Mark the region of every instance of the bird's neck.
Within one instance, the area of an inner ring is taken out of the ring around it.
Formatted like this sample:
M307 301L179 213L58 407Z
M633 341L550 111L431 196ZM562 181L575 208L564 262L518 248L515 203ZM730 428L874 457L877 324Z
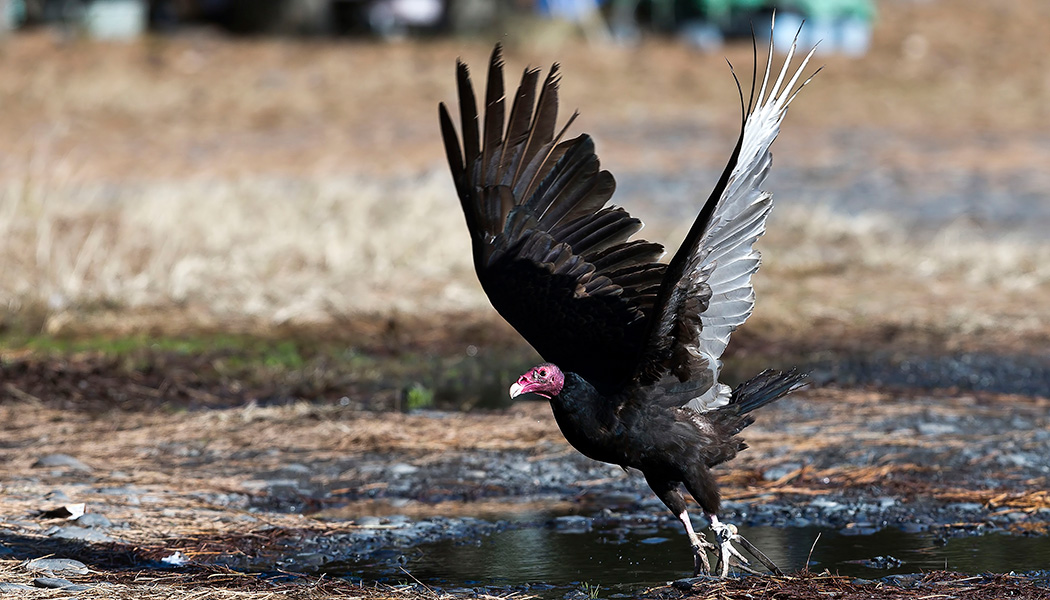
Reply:
M575 373L565 371L562 389L558 395L550 399L551 404L554 409L568 414L582 414L591 413L599 409L603 403L600 393L587 381Z
M568 441L576 448L591 458L619 464L612 456L606 456L603 450L619 433L619 420L615 412L614 403L607 399L584 379L574 373L566 372L562 392L550 399L552 411L559 426Z

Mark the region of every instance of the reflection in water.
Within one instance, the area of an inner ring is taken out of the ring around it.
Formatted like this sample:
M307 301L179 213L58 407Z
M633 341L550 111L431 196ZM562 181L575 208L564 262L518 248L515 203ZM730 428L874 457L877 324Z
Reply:
M691 574L692 558L684 536L676 529L632 529L614 528L573 532L537 527L502 531L490 537L466 542L431 543L405 553L403 566L416 578L429 584L448 587L484 585L503 586L546 584L564 588L587 583L609 589L662 584ZM818 533L822 534L812 554L812 570L866 578L879 578L887 575L945 569L967 573L1042 570L1050 563L1050 538L992 535L952 539L939 545L932 536L886 529L867 536L847 535L814 527L797 528L743 527L740 531L788 572L802 570ZM404 573L394 564L379 562L342 565L328 570L330 574L371 579L404 579ZM903 564L893 568L873 568L873 560L880 556L898 558Z

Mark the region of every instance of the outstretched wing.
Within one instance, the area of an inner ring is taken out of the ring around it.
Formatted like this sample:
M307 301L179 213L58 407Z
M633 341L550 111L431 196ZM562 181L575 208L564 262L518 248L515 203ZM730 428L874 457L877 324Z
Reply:
M755 300L751 279L759 267L760 255L752 246L765 230L766 221L772 207L772 195L760 189L771 167L770 146L776 137L790 101L813 76L799 84L801 75L813 54L812 50L792 74L790 63L796 48L793 44L775 81L770 81L774 47L770 41L768 61L756 101L757 64L752 81L752 97L744 111L741 133L733 153L718 183L668 267L667 276L659 292L646 353L638 374L641 382L650 384L673 376L680 381L706 381L712 385L687 404L694 409L704 411L726 405L731 397L729 388L717 382L722 365L721 358L732 332L750 316Z
M451 170L472 239L473 258L477 275L493 306L547 360L582 376L598 389L612 389L630 378L645 343L652 308L667 265L657 262L664 252L662 246L642 240L627 241L643 224L620 208L605 206L615 189L612 175L600 169L592 140L586 135L562 142L566 127L556 134L558 69L555 64L537 94L540 70L527 69L515 94L506 123L501 50L497 44L491 58L485 98L484 121L481 125L469 72L462 62L457 64L458 95L463 142L461 146L446 105L439 106L442 133Z

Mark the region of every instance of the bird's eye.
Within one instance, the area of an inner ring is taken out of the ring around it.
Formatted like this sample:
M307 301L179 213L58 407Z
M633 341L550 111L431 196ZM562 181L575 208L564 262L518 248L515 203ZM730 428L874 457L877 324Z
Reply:
M541 377L547 377L547 370L545 369L541 369L538 371L538 375Z

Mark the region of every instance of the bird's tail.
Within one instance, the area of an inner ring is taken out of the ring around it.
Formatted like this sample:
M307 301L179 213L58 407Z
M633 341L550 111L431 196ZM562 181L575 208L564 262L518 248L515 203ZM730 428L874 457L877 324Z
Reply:
M760 407L770 403L804 386L807 382L808 374L792 369L787 372L771 370L766 370L747 381L737 386L732 392L729 406L735 407L738 414L743 416Z

